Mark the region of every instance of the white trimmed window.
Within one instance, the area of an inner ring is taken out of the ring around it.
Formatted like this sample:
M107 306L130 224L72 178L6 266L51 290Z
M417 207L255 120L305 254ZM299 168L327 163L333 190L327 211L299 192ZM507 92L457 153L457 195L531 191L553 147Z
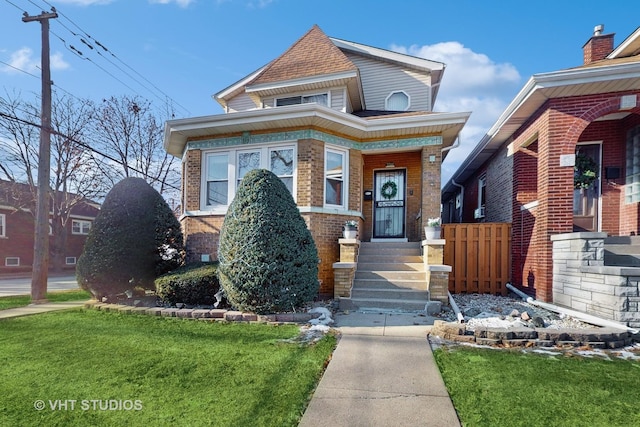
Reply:
M330 207L347 208L347 202L345 198L347 185L346 172L348 169L348 151L329 147L325 147L325 190L324 205Z
M76 257L65 257L65 264L68 265L76 265Z
M640 126L636 126L629 131L627 135L626 148L626 169L625 192L625 203L627 204L640 202Z
M301 104L310 103L317 103L324 106L328 106L328 93L322 93L320 94L306 95L289 97L281 98L276 99L276 106L284 106Z
M295 197L294 186L294 178L296 167L296 152L295 145L272 145L236 150L229 150L222 152L206 152L203 157L203 183L201 205L201 210L217 210L224 211L234 197L238 186L244 176L250 171L257 168L268 169L280 178Z
M72 220L72 234L81 235L86 235L88 234L91 227L91 221L81 220Z
M406 92L402 91L395 91L390 94L385 100L385 109L388 111L407 111L410 106L410 97Z
M6 257L5 260L5 266L8 267L19 267L20 265L20 258L18 257Z
M6 237L6 215L4 214L0 214L0 237Z

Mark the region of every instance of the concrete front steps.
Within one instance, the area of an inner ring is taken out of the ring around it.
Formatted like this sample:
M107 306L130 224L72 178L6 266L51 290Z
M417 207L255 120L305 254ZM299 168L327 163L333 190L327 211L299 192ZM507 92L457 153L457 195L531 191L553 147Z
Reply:
M640 267L640 236L610 236L605 239L604 244L604 265L609 266L634 267Z
M362 242L360 246L356 271L350 299L341 299L341 308L367 310L424 311L432 304L430 300L426 282L426 274L421 254L421 246L419 242L407 243L403 242L397 243Z

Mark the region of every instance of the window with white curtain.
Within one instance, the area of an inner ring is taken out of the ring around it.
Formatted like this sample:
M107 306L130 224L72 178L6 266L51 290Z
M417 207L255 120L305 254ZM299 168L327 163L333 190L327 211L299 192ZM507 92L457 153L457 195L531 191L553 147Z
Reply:
M281 98L276 99L276 106L282 106L302 104L309 103L316 103L324 106L328 106L328 93L321 93L323 94L318 94L297 96Z

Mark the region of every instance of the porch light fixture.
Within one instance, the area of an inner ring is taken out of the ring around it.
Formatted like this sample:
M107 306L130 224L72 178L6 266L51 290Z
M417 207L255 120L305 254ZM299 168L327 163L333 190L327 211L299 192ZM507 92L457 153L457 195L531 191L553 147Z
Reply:
M434 155L430 155L429 157L429 161L430 163L434 163L436 160L436 156Z
M387 162L385 167L388 168L394 168L395 166L396 165L392 162Z

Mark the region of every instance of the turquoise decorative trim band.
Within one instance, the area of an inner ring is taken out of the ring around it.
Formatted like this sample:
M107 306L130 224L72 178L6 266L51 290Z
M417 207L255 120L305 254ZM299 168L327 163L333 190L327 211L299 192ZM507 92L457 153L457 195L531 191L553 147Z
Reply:
M187 150L198 149L208 149L255 144L258 145L279 142L285 142L296 141L302 139L315 139L326 143L351 149L363 150L374 150L394 148L420 147L425 146L442 144L442 136L433 136L414 138L395 139L372 142L361 143L345 138L319 131L310 129L308 130L301 130L253 135L249 132L244 132L242 136L210 139L197 141L192 141L187 144Z

